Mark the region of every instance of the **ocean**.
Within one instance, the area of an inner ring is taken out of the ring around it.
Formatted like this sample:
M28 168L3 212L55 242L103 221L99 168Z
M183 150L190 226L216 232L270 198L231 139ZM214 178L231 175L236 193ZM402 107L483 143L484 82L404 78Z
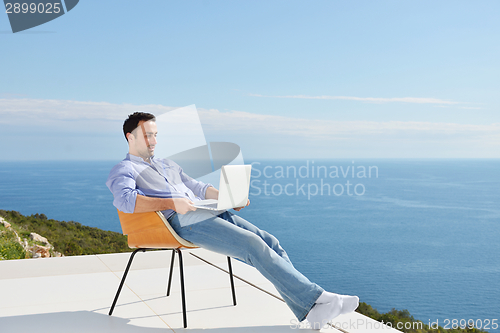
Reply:
M250 192L251 205L238 214L275 235L287 251L294 265L311 280L332 292L355 295L381 312L397 309L407 309L418 320L450 327L454 318L458 323L471 320L491 331L500 318L500 160L472 159L433 159L425 160L401 159L311 160L273 160L245 161L253 164L252 181ZM118 161L46 161L42 162L0 162L0 209L18 211L23 214L43 213L53 219L79 222L85 225L121 232L116 210L112 205L112 196L105 184L109 171Z

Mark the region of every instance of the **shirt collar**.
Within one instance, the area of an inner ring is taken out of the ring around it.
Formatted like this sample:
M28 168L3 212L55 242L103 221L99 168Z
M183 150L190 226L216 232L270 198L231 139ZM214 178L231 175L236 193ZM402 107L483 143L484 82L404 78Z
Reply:
M129 153L127 153L126 158L128 160L130 160L136 162L141 162L148 163L146 162L140 157L133 155ZM151 156L151 160L153 161L155 159L154 156Z

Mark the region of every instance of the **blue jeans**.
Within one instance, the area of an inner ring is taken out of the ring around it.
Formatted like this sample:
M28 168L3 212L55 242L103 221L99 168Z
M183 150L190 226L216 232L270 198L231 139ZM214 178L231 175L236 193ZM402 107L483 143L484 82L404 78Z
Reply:
M242 218L230 212L226 211L221 214L213 216L196 223L185 225L182 221L185 215L175 214L168 220L178 235L200 247L217 253L236 258L254 267L273 284L299 321L303 321L317 299L324 290L319 286L311 282L303 275L295 269L284 250L275 237L265 231L259 229L255 226Z

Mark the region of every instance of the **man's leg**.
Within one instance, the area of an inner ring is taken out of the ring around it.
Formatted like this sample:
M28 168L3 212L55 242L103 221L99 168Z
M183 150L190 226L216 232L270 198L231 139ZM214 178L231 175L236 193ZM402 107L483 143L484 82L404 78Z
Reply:
M260 229L251 223L247 221L239 216L228 211L227 211L217 216L239 227L249 231L257 235L272 249L280 256L292 265L292 264L285 250L281 247L277 238L271 234L266 231Z
M169 219L172 226L181 237L203 248L239 259L253 266L271 282L284 298L291 310L300 321L304 320L318 298L324 291L321 287L311 282L293 267L285 251L280 247L276 238L268 233L259 229L247 221L236 215L227 212L217 216L213 216L199 222L190 224L182 223L184 216L177 214Z

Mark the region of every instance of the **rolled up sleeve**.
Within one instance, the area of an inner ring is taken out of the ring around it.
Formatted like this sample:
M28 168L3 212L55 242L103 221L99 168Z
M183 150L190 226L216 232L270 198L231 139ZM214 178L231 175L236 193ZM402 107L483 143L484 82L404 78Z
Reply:
M136 176L133 168L130 168L123 164L117 164L111 171L106 184L114 196L113 205L119 210L125 213L134 213L137 195L145 195L142 191L136 188Z

